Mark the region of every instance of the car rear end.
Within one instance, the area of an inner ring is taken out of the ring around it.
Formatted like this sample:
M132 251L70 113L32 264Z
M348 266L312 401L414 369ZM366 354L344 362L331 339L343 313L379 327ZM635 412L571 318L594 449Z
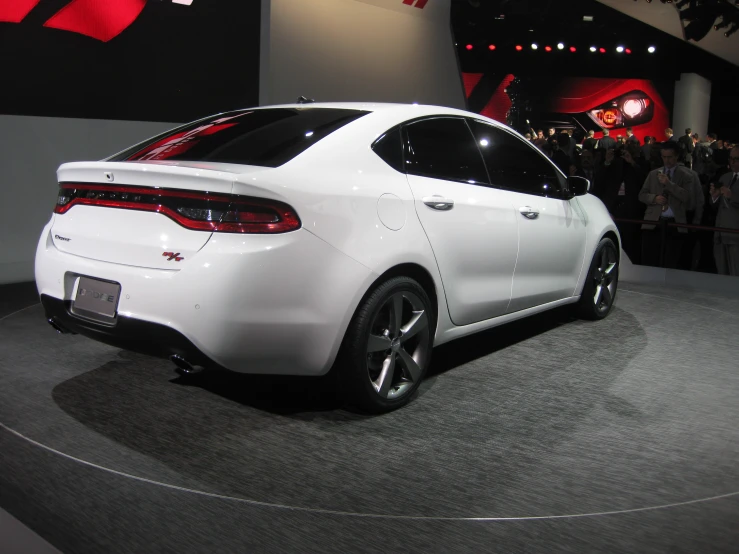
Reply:
M48 321L62 332L75 332L119 347L160 356L177 356L189 364L258 373L319 374L327 371L339 345L348 306L357 301L357 285L369 279L368 270L305 230L289 199L289 189L249 185L248 194L233 194L235 180L261 183L263 175L271 175L274 183L281 164L308 148L288 136L290 113L258 114L258 121L248 117L219 116L205 123L199 122L123 152L110 161L65 164L58 170L59 192L54 214L42 233L36 255L36 280ZM309 116L307 124L324 123L322 132L328 134L339 119L357 117L350 113L326 113ZM328 271L345 278L338 284L325 276ZM231 134L222 138L214 135L229 130Z

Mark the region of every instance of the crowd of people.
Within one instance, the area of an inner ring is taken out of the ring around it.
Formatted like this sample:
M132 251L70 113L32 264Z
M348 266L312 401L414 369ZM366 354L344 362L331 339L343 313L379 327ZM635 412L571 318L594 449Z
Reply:
M692 226L739 230L739 147L710 133L703 139L689 128L681 137L676 137L671 129L666 129L663 137L636 137L631 128L613 138L607 129L598 140L591 130L578 146L571 129L559 131L551 127L545 135L543 130L527 132L525 137L543 151L565 174L585 177L591 181L590 191L602 200L616 222L622 238L623 249L634 263L672 268L715 272L726 275L739 275L739 233L703 230ZM690 227L677 227L669 223L686 224Z

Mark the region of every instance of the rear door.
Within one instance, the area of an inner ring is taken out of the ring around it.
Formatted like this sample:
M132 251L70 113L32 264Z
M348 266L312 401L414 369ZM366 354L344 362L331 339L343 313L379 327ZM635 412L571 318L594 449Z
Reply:
M512 280L518 249L517 220L511 204L504 199L505 193L489 187L488 177L478 148L468 126L462 118L439 117L419 121L405 126L407 178L414 196L417 213L430 242L441 274L451 320L457 325L466 325L504 314L510 301Z

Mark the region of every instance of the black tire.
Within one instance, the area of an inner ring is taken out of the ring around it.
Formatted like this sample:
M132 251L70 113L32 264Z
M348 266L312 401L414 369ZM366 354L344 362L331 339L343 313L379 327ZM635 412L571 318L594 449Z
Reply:
M576 313L581 319L598 320L605 318L611 311L616 295L618 284L618 276L620 256L617 247L611 239L603 238L596 249L587 274L581 297L576 307Z
M369 293L359 305L349 325L333 370L341 400L349 406L367 413L385 413L404 406L412 399L425 375L430 363L436 321L432 304L427 294L417 281L407 277L399 276L385 281Z

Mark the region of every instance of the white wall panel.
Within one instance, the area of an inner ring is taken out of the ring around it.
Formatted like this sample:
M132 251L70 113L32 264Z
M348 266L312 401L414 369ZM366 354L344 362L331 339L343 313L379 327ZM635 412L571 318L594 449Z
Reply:
M306 2L291 0L263 0L262 19L260 105L293 102L300 94L321 101L415 102L461 108L465 107L464 93L450 26L450 0L429 0L422 9L398 0L313 0Z
M37 240L54 207L57 190L56 169L62 162L100 159L175 126L169 123L159 123L0 115L0 284L33 280L33 264Z

